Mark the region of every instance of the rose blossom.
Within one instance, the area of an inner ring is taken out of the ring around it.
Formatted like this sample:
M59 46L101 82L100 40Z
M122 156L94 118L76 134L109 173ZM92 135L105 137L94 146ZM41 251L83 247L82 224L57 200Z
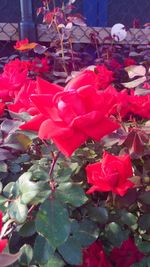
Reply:
M124 66L127 67L133 65L137 64L136 63L136 61L132 58L128 57L130 58L125 58L124 61Z
M111 252L109 257L111 261L114 265L112 266L119 267L130 267L133 265L131 264L138 263L144 257L143 253L140 252L134 243L134 242L130 237L129 239L124 241L121 246L120 248L114 248Z
M49 94L42 94L30 96L32 101L39 111L39 115L35 117L30 121L21 126L21 129L32 130L39 130L39 137L42 139L52 139L53 141L60 150L63 153L67 156L69 156L81 145L88 139L91 138L98 141L104 136L111 133L115 130L120 127L116 121L110 117L110 112L109 112L112 107L113 97L109 93L95 90L93 90L93 86L84 86L79 88L75 90L63 91L62 88L55 85L50 85L51 89Z
M20 59L16 59L12 61L5 65L4 70L2 74L0 74L0 97L3 101L7 102L12 101L13 97L17 94L21 87L23 85L27 78L28 68L28 62L22 61L18 60Z
M112 266L108 260L106 255L103 249L102 243L99 241L97 241L95 242L87 248L83 250L83 262L82 264L77 266L78 267L112 267Z
M127 191L129 188L133 187L134 184L130 181L127 179L133 176L132 166L131 161L129 155L116 156L112 155L105 151L104 150L103 156L101 162L98 162L93 164L89 164L86 168L87 177L89 185L90 184L92 184L92 186L87 192L88 194L92 193L96 191L105 191L103 192L111 191L116 194L123 196Z
M104 66L96 66L94 70L85 70L81 72L74 78L70 81L68 83L65 87L65 91L71 90L73 89L77 89L80 87L84 86L89 85L93 86L93 89L104 89L111 84L111 83L114 79L113 76L113 72L107 69L106 66L102 65Z

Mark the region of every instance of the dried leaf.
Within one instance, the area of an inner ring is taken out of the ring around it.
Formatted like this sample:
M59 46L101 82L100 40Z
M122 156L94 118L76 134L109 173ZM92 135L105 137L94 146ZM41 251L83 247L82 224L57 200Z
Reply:
M132 65L125 68L125 69L127 72L130 79L134 78L136 76L145 76L146 72L146 68L144 66L140 65Z
M146 81L146 77L145 76L140 78L139 78L130 82L124 83L121 84L127 88L134 88L143 83Z

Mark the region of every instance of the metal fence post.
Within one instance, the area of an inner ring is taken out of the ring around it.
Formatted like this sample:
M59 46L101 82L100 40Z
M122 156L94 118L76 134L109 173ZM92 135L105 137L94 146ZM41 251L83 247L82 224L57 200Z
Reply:
M33 13L32 0L20 0L21 15L20 30L20 39L22 40L26 38L30 39L28 40L31 41L36 41L37 37L36 31L36 27L33 18Z

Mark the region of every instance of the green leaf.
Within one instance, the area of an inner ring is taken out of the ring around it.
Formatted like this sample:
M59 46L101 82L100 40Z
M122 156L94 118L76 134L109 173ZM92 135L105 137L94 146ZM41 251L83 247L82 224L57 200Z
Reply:
M75 238L71 237L69 237L65 243L61 245L58 249L59 252L62 256L66 262L72 265L78 265L82 263L82 249L80 245Z
M20 133L15 132L15 133L12 134L7 137L7 141L6 145L2 146L5 147L12 149L21 151L25 151L30 146L32 142L30 138L27 137L27 136L20 132Z
M67 182L71 179L70 178L72 173L72 170L69 166L65 167L64 166L60 164L60 166L56 166L55 170L54 170L56 178L54 179L59 183L57 184L64 182L62 183Z
M10 169L8 170L14 174L19 173L21 170L21 166L20 165L13 162L11 163L13 164L10 164L9 168Z
M111 244L116 247L120 247L123 241L127 239L128 235L126 234L128 234L125 230L123 231L120 226L116 223L114 222L112 222L106 226L105 229L105 235Z
M19 196L19 191L18 184L14 182L11 182L9 183L4 187L3 192L4 196L8 198L15 198Z
M6 163L2 161L0 163L0 172L7 172L8 171L8 167Z
M136 244L140 251L144 253L145 254L146 254L150 253L150 242L148 241L144 241L141 239L140 238L136 238L136 240L135 238Z
M79 222L79 227L78 232L73 233L73 237L76 238L76 239L82 247L86 247L93 243L98 237L99 235L99 229L96 223L90 220L86 219L84 220L80 223Z
M55 197L59 199L61 201L65 203L71 204L72 205L76 207L79 207L84 204L87 200L87 198L80 184L78 184L67 182L69 183L61 183L57 189L56 189L55 193Z
M143 193L139 196L139 199L145 204L150 205L150 191L148 191Z
M0 267L7 267L9 265L14 263L15 262L16 262L20 255L20 252L16 254L12 254L4 253L0 254Z
M148 214L145 214L140 217L138 222L139 226L142 230L149 231L150 229L150 213L146 213Z
M121 221L125 224L129 226L135 225L137 222L137 217L133 214L124 210L125 211L122 211L121 217Z
M21 203L20 199L16 199L15 201L10 204L8 208L8 212L11 218L15 220L16 222L20 223L24 223L27 217L28 210L26 205Z
M32 166L29 170L30 173L31 171L34 178L34 180L40 180L49 181L50 178L48 172L45 171L44 168L43 168L38 164L36 164Z
M50 189L47 190L44 190L38 193L34 199L32 199L30 204L33 205L37 205L42 203L47 199L49 198L51 190L50 192Z
M37 195L42 189L42 188L44 185L44 183L40 182L34 182L30 180L32 178L32 174L31 172L27 172L20 176L20 177L18 181L19 185L19 189L21 193L21 201L25 204L27 204L31 202Z
M40 207L40 209L37 215L36 221L36 225L37 231L38 232L46 238L47 238L51 246L55 248L59 246L64 243L67 239L69 235L70 231L70 227L71 223L70 223L67 209L57 200L53 199L49 199L51 200L46 200Z
M88 215L89 215L91 220L95 221L101 224L106 224L108 220L109 216L108 211L106 208L102 207L90 207L92 206L88 207Z
M55 255L56 256L51 256L51 257L47 263L43 265L40 265L40 267L61 267L65 266L65 264L62 259L61 259Z
M21 247L20 251L21 253L21 257L20 255L19 261L21 264L22 265L28 266L30 264L33 257L33 250L31 246L26 244L22 247Z
M36 231L35 226L35 222L33 221L29 221L25 223L21 228L19 232L19 234L23 237L28 237L34 235Z
M0 205L6 202L7 200L8 199L0 195Z
M48 239L46 239L42 236L38 235L36 238L34 246L34 258L37 262L39 264L43 264L47 263L49 259L50 259L52 255L53 256L54 251L50 245L49 244L47 240Z

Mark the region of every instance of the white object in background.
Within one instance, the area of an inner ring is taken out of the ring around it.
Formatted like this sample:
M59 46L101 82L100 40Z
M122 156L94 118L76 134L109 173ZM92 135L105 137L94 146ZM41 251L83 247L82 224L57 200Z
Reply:
M114 40L120 42L118 41L123 41L126 37L127 36L127 32L124 25L120 23L117 24L116 24L112 27L111 31L111 35Z

